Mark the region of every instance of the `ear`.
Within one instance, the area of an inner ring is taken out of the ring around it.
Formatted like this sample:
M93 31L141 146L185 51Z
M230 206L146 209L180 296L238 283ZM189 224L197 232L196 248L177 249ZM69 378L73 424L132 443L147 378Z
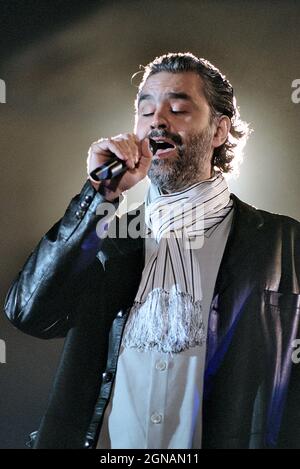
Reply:
M222 115L218 120L212 143L213 148L216 148L220 146L225 142L230 131L231 126L231 122L229 117L224 115Z

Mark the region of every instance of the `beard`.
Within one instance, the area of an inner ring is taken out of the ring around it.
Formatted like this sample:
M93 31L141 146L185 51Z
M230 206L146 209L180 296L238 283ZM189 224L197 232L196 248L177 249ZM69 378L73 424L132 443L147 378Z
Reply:
M164 192L175 192L186 188L206 178L207 176L207 166L211 167L211 143L213 136L213 131L211 126L207 126L200 134L191 134L183 144L180 135L172 134L164 130L157 130L152 131L149 137L157 137L170 138L176 145L178 156L175 158L165 159L153 158L150 168L148 172L148 176L152 183L159 187Z

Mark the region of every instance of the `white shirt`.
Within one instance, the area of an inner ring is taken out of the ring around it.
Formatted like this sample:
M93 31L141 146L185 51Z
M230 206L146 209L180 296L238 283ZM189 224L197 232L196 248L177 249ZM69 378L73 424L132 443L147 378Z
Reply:
M180 449L201 448L202 432L202 407L203 385L206 350L206 340L203 345L194 347L175 354L165 353L152 350L141 351L131 348L121 347L118 359L117 370L110 401L106 409L97 448L106 449L138 449ZM207 232L205 236L203 247L197 250L197 255L199 259L203 292L203 319L205 331L207 331L208 318L216 280L232 221L233 209L220 224ZM156 247L155 242L147 242L146 261Z

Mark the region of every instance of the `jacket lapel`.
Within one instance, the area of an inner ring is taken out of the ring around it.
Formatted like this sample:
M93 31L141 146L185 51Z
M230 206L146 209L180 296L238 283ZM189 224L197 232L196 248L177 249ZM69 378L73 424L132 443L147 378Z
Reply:
M233 194L230 194L234 204L234 213L231 228L225 248L216 281L211 307L208 324L207 350L206 359L206 369L217 369L230 341L230 337L233 332L234 325L238 318L237 313L241 310L240 306L248 295L253 286L253 276L249 269L249 265L252 261L251 257L253 252L251 245L257 237L257 232L263 225L263 219L255 209L242 202ZM231 308L227 308L227 317L222 317L222 321L219 320L218 313L220 301L234 291L239 293L235 296L235 306L233 303ZM223 336L224 342L220 341Z

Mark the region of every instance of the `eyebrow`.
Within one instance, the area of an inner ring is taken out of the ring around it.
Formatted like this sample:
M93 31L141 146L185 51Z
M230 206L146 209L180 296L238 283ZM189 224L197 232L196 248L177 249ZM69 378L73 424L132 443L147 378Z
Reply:
M191 96L184 92L170 92L165 96L169 99L179 99L188 101L193 102L193 100ZM144 94L142 93L138 98L138 107L143 100L149 100L153 99L153 96L149 94Z

